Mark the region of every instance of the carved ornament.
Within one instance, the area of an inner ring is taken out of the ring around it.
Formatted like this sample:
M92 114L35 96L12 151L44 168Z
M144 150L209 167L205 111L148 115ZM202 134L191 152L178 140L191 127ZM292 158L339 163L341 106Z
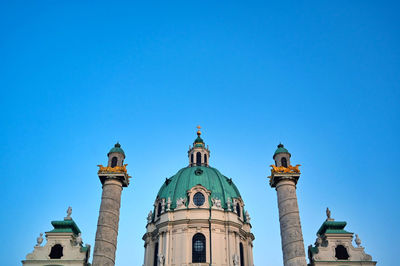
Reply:
M280 166L278 167L274 165L269 165L273 168L271 168L271 173L300 173L299 166L302 166L298 164L295 166L293 166L289 165L288 167Z
M96 165L100 168L99 169L98 173L127 173L127 171L126 166L129 164L125 164L122 166L109 167L105 167L102 165Z

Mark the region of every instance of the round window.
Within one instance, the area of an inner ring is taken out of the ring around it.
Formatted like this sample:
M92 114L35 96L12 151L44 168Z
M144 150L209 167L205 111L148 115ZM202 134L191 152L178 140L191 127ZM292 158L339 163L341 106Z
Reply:
M198 192L194 195L193 200L194 204L197 206L201 206L203 205L205 201L205 197L204 196L201 192Z

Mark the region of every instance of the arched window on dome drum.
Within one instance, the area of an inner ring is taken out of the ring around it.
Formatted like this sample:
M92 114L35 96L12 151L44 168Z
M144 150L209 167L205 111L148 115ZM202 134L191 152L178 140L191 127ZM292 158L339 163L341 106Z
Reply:
M238 202L236 206L236 211L239 217L241 217L241 214L240 205Z
M161 202L159 202L157 208L157 216L160 216L161 214L161 208L162 210Z
M245 265L244 260L244 256L243 245L241 242L239 246L240 248L240 266L244 266Z
M155 245L154 256L154 261L153 265L156 266L158 265L158 241Z
M113 157L111 161L111 167L113 167L117 166L118 159L116 158L118 157Z
M49 255L50 259L61 259L61 258L63 255L63 249L62 245L58 244L55 244L51 249L51 251Z
M208 155L204 154L204 164L207 164L207 156Z
M195 163L194 162L194 156L192 152L191 157L191 164Z
M346 248L342 245L338 245L337 247L336 245L335 252L335 257L340 260L348 260L349 256Z
M284 167L288 167L287 164L287 159L283 157L281 160L281 165Z
M192 241L192 261L193 263L202 262L206 262L206 239L204 235L200 233L198 233L194 235Z
M198 152L196 154L196 164L197 166L201 166L201 154L202 153Z

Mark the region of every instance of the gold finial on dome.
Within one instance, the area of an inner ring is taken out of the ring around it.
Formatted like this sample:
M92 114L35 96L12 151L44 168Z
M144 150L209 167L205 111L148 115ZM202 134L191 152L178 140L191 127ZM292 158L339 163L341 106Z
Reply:
M201 126L198 125L197 128L198 129L197 134L199 137L201 134L201 130L200 132Z

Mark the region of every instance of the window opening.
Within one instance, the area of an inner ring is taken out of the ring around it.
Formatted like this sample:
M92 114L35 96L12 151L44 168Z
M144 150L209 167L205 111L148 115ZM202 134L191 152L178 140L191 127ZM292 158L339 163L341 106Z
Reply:
M161 208L161 202L158 203L157 212L157 216L160 216L161 214L161 210L162 206Z
M237 203L236 208L237 213L240 218L241 216L241 212L240 214L241 210L240 212L240 207L239 203Z
M204 164L207 164L207 156L208 155L204 154Z
M288 167L287 164L287 159L283 157L281 160L281 163L283 167Z
M49 255L50 259L60 259L63 255L63 247L59 244L55 244L51 249L51 251Z
M244 262L244 258L243 245L241 242L239 246L240 246L240 266L244 266L245 265Z
M192 241L192 262L206 262L206 240L204 235L200 233L198 233L194 235Z
M349 256L346 248L342 245L338 245L335 249L335 257L340 260L348 260Z
M116 158L118 157L113 157L111 163L111 167L113 167L117 166L118 159Z
M154 261L153 265L156 266L158 265L158 260L157 262L158 258L158 241L155 245L154 256Z
M202 153L198 152L196 154L196 164L197 166L201 166L201 154Z
M204 193L198 192L194 195L193 200L194 204L199 207L203 205L205 201L205 198L203 194Z

